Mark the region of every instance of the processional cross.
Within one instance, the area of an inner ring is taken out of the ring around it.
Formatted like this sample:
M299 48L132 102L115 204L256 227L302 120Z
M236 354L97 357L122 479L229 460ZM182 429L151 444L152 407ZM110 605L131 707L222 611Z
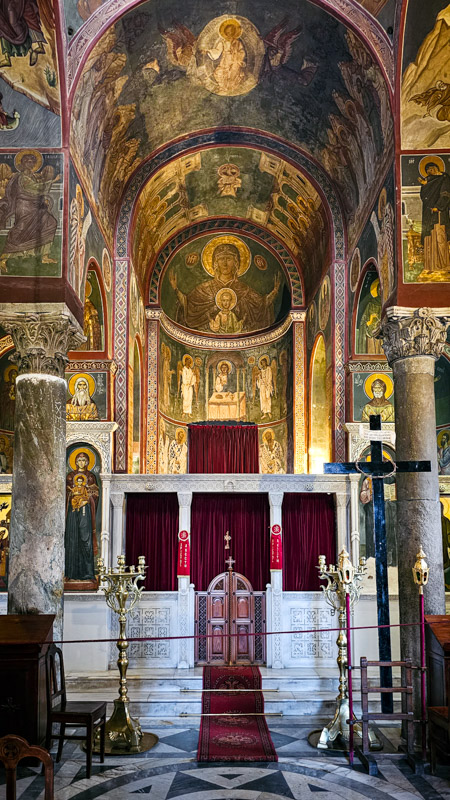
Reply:
M225 550L229 550L230 549L230 545L231 537L229 533L229 531L227 531L224 537L226 543L225 546Z
M398 472L431 472L431 461L383 461L381 419L379 414L370 416L370 440L371 462L363 462L326 463L323 470L327 474L346 474L358 472L372 478L372 499L373 507L377 601L379 661L391 661L391 650L389 604L385 509L384 498L384 478L389 477ZM392 669L383 666L380 670L381 686L388 688L392 687ZM381 705L383 713L393 713L393 695L381 693Z

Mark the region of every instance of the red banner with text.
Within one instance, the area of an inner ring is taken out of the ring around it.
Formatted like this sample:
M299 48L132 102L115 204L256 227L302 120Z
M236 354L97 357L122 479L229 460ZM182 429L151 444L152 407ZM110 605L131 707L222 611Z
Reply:
M270 570L282 570L282 535L281 526L277 524L274 524L271 529L270 563Z
M184 530L179 532L178 537L178 553L177 572L177 576L190 576L190 556L189 533Z

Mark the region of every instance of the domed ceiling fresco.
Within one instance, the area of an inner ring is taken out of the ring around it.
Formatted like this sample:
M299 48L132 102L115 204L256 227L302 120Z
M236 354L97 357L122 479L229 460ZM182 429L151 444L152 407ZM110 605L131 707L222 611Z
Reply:
M226 215L251 220L273 231L303 263L319 260L323 270L327 251L326 216L318 189L328 181L334 185L348 225L350 241L357 237L392 156L392 124L387 86L381 70L359 38L333 16L314 4L287 0L280 4L240 2L237 14L235 3L172 3L144 3L127 12L104 33L91 50L81 70L72 100L71 146L74 162L107 238L111 243L125 183L145 161L166 150L169 166L151 176L136 204L134 256L142 284L155 251L176 231L193 220ZM270 135L272 153L278 151L275 167L262 149L236 147L244 134ZM306 168L292 190L292 152L308 158L317 184L313 187ZM175 159L194 146L190 137L195 137L196 157ZM283 159L283 142L290 142L289 159ZM150 219L149 226L138 218L143 211ZM82 17L90 4L78 4Z

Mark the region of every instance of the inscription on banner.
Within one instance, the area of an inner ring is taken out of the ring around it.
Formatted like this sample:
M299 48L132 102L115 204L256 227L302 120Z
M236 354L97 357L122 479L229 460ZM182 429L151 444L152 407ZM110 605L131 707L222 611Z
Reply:
M177 576L190 576L190 558L189 535L188 531L180 531L178 535L178 553L177 572Z
M282 570L282 545L281 526L277 524L272 526L271 530L270 557L270 570Z

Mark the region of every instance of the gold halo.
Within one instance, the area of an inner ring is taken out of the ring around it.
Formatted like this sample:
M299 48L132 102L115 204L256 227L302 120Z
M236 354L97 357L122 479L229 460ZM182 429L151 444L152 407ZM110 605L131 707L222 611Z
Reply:
M255 356L251 355L250 355L247 360L249 365L251 366L255 364L256 358L255 360Z
M276 438L273 428L268 428L266 429L265 429L262 435L262 440L264 441L268 433L271 432L275 440Z
M217 365L217 369L218 373L220 373L222 365L225 364L229 367L228 368L229 374L232 370L232 365L230 361L226 360L221 360Z
M182 432L184 437L184 441L186 441L186 429L182 427L177 427L175 431L175 438L177 441L177 436L178 432Z
M182 359L182 363L184 367L186 363L186 359L190 359L192 365L194 364L194 360L192 356L189 354L185 354Z
M374 297L380 296L379 295L380 284L380 280L381 279L377 278L371 283L370 288L370 294Z
M36 159L36 164L32 170L32 172L37 172L41 167L43 162L43 158L41 153L34 149L26 149L21 151L15 156L14 165L19 172L23 157L27 155L33 155Z
M213 258L216 247L222 244L233 244L238 250L240 258L240 262L237 274L239 276L243 275L249 268L251 260L251 254L247 245L240 239L233 235L222 235L213 238L206 244L202 252L202 265L207 272L214 277L213 262Z
M7 382L12 371L15 370L18 374L18 368L16 364L12 364L7 367L6 368L3 375L5 382Z
M242 32L242 28L240 24L236 19L232 18L228 18L222 22L219 28L219 33L222 38L229 40L234 40L240 37ZM230 26L233 28L234 31L232 35L233 36L225 35L225 29Z
M195 364L198 366L202 366L202 358L200 356L196 356L194 359Z
M95 455L89 447L78 447L70 454L69 459L69 464L73 471L77 471L76 458L82 453L86 454L89 460L87 469L91 470L95 464Z
M386 391L385 396L387 400L393 393L394 389L394 385L392 380L390 376L384 373L373 373L365 380L364 387L364 391L367 397L373 400L373 392L372 388L373 384L376 380L381 380L385 383L386 387Z
M10 437L6 434L2 432L0 432L0 439L4 439L6 448L9 448L10 444Z
M92 292L92 290L93 288L88 275L85 286L85 298L89 298Z
M450 431L449 429L445 429L440 431L437 437L437 443L439 447L441 446L442 438L445 433L449 437L449 442L450 440Z
M421 176L425 179L427 178L427 174L425 170L426 166L430 163L436 163L439 168L441 172L445 172L445 166L444 162L442 158L436 155L432 155L424 157L420 160L418 169Z
M380 220L381 221L384 214L384 210L387 204L387 192L385 187L383 187L378 200L378 209L377 207L379 221Z
M83 475L79 475L77 478L77 482L81 479L83 482L86 487L87 481L87 476Z
M215 301L216 305L219 309L224 310L221 304L221 296L224 292L232 295L232 304L229 308L230 311L236 306L237 302L237 296L235 292L231 289L225 287L218 291L215 297Z
M89 394L91 398L95 392L96 388L96 384L93 376L87 373L76 373L72 375L68 382L68 387L69 391L72 396L74 395L77 381L81 378L85 379L88 384Z
M259 367L262 368L262 363L261 363L263 359L267 360L268 363L267 366L270 366L270 357L266 354L264 354L259 358L258 363Z

